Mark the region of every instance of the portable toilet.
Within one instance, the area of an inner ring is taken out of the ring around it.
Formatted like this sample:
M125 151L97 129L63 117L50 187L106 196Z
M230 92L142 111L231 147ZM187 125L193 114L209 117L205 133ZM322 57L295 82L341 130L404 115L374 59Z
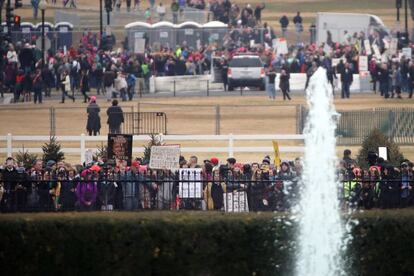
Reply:
M186 45L195 49L201 48L202 44L203 32L202 25L192 21L187 21L176 26L177 38L177 42L181 45L185 44Z
M67 22L60 22L55 25L55 31L57 35L57 48L61 48L63 49L65 45L67 49L71 47L72 46L73 34L73 26L71 23Z
M126 25L125 26L125 34L128 40L128 46L131 51L137 52L139 50L135 48L137 48L142 46L142 42L144 39L145 43L145 47L148 46L151 29L151 24L149 24L145 22L134 22Z
M153 47L157 48L158 47L162 47L175 48L177 39L176 38L176 32L175 25L170 22L162 21L163 22L159 22L152 25L150 35L150 40L149 44Z
M20 25L20 29L18 30L14 30L16 29L12 28L12 42L23 41L31 44L35 38L36 37L32 37L35 33L35 27L32 23L28 22L22 22Z
M223 40L225 36L228 32L228 28L227 24L225 24L219 21L213 21L203 24L203 40L204 44L205 44L217 43L218 47L223 45Z

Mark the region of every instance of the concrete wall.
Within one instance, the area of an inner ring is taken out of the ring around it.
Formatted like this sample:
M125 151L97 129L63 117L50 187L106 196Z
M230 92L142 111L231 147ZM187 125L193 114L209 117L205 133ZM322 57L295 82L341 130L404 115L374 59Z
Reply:
M207 90L207 80L209 83L209 90L223 90L223 85L220 83L212 83L212 75L200 75L196 76L182 76L160 77L152 77L150 83L150 93L165 92L174 92L174 80L175 82L175 87L176 91L184 92L205 91ZM353 93L366 92L370 92L370 76L360 76L358 73L353 75L354 80L350 89ZM290 85L291 91L304 91L306 80L306 74L300 73L295 73L290 75ZM337 81L338 86L334 89L337 91L341 89L340 75L337 75L338 80ZM276 79L276 90L279 91L279 73Z

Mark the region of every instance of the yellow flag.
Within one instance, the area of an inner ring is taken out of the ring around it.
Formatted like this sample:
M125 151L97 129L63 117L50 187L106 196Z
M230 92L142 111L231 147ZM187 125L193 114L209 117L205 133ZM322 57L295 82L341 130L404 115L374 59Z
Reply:
M273 140L272 142L274 150L275 157L274 158L274 165L277 167L279 167L281 163L281 160L280 155L278 142Z

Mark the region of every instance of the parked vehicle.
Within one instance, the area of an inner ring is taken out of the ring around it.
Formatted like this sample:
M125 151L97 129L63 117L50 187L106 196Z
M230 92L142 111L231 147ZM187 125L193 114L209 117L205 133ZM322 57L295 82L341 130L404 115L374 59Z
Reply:
M232 60L229 62L228 77L228 91L234 90L235 87L257 87L261 90L265 90L265 72L263 63L258 55L240 55L234 56Z

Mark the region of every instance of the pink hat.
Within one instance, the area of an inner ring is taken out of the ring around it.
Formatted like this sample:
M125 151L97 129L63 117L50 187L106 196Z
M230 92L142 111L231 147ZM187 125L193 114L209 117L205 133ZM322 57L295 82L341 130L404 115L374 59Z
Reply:
M90 170L88 169L84 170L81 172L81 177L86 177L90 172Z
M91 102L96 102L96 96L91 96L90 99Z
M140 166L139 168L139 172L142 173L146 173L147 169L147 167L145 164L144 166Z

